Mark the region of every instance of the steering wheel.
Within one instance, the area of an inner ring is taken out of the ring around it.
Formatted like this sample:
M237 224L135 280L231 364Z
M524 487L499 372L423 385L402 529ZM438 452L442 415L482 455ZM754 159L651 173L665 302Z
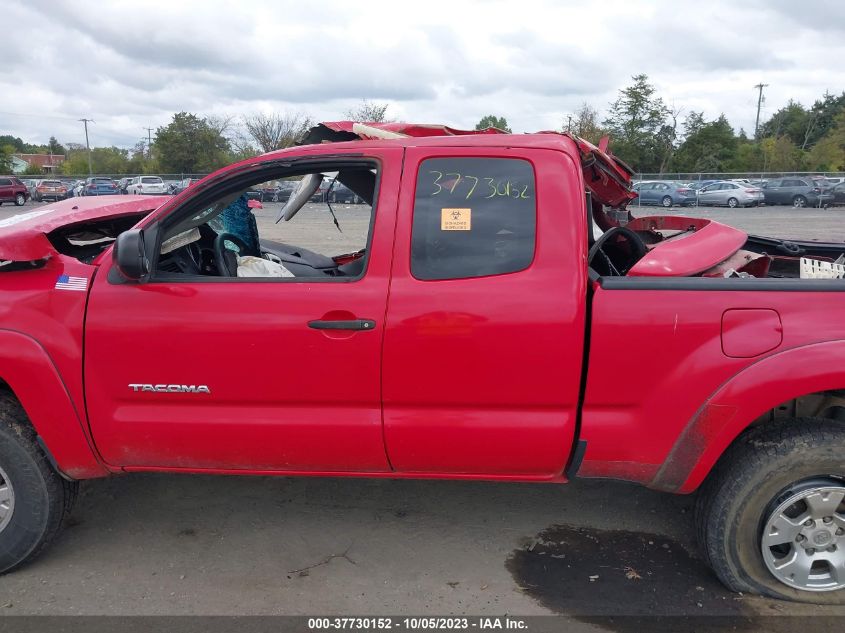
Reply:
M248 252L248 247L241 238L233 234L224 232L217 235L213 242L214 260L219 276L237 277L237 265L236 254L230 249L226 248L225 243L227 241L234 243L238 248L240 252Z
M588 265L601 274L612 276L624 276L637 261L647 254L648 248L641 238L632 230L625 227L613 227L601 235L589 250L588 255ZM613 239L612 243L607 242L613 238L622 238L622 242L628 244L628 249L619 248L620 239ZM594 260L597 256L601 256L602 268L594 266ZM610 255L604 248L613 246ZM623 261L618 261L621 254Z

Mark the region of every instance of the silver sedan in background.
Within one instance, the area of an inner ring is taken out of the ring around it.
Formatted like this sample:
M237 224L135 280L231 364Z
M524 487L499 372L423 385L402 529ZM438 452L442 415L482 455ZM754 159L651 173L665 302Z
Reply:
M727 206L732 208L754 206L761 204L764 200L764 194L762 189L742 182L726 181L718 181L701 188L698 192L698 204L704 206Z

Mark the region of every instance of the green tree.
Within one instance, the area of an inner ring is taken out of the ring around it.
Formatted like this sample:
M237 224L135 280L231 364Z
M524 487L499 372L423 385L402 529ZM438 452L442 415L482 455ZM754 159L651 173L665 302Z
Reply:
M611 146L615 154L630 164L640 172L654 172L659 170L664 161L667 150L667 138L670 134L671 125L668 120L670 111L661 98L655 95L655 89L649 82L646 74L632 76L633 84L619 91L619 97L610 106L610 112L604 123L611 137Z
M187 112L181 112L174 115L171 123L166 126L158 128L156 132L155 143L156 152L161 169L168 173L208 173L226 164L230 148L228 140L205 120Z
M34 164L28 164L24 171L23 170L23 175L28 176L36 176L43 175L44 171L39 165L32 163Z
M792 140L786 136L781 136L777 137L769 137L761 140L760 144L763 155L763 170L768 171L794 171L799 170L802 164L802 155L801 151Z
M12 155L15 150L13 145L7 143L5 144L0 144L0 173L4 173L7 174L12 172Z
M738 141L730 124L723 114L715 121L707 122L701 113L692 112L687 118L684 125L685 131L685 138L675 153L672 162L672 170L680 172L713 172L728 171L730 167L736 160Z
M0 135L0 147L11 146L12 148L12 153L25 153L25 149L26 145L21 138L10 135Z
M58 142L54 136L51 136L49 140L47 145L48 153L64 155L66 151L65 147Z
M804 143L808 128L811 124L811 115L800 103L790 100L787 105L777 111L770 119L760 126L758 134L760 139L785 136L794 144L800 146Z
M502 130L508 133L512 132L505 117L497 117L491 114L482 117L475 127L475 130L480 131L492 127Z
M826 135L818 141L810 151L807 157L807 167L812 170L827 171L845 171L845 110L833 120Z

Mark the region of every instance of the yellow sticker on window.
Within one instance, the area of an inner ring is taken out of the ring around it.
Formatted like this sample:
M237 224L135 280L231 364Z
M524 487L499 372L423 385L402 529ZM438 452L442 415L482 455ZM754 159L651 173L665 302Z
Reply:
M446 231L458 230L467 231L471 230L471 208L441 208L441 230Z

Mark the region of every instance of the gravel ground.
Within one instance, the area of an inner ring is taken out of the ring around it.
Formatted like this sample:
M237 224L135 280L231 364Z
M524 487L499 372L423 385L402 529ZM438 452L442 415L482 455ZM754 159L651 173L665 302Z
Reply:
M822 608L730 594L719 585L695 553L691 521L692 497L670 496L618 482L578 481L567 486L440 481L136 475L86 482L68 530L40 559L0 579L0 614L34 614L182 614L558 614L572 617L567 630L636 631L638 620L618 617L597 622L588 616L659 614L733 616L729 625L739 630L792 630L811 615L844 616L845 608ZM338 234L321 205L310 205L291 224L273 224L277 205L269 204L257 214L261 231L271 238L334 253L360 249L369 218L365 207L340 205L336 212L344 232ZM711 217L755 233L845 241L845 210L798 210L782 207L743 209L679 209L672 213ZM809 626L818 631L839 630L834 618L814 618ZM721 619L696 619L695 630L706 630ZM0 218L32 209L2 206ZM802 618L757 618L761 615L790 615ZM316 228L323 237L308 243Z

